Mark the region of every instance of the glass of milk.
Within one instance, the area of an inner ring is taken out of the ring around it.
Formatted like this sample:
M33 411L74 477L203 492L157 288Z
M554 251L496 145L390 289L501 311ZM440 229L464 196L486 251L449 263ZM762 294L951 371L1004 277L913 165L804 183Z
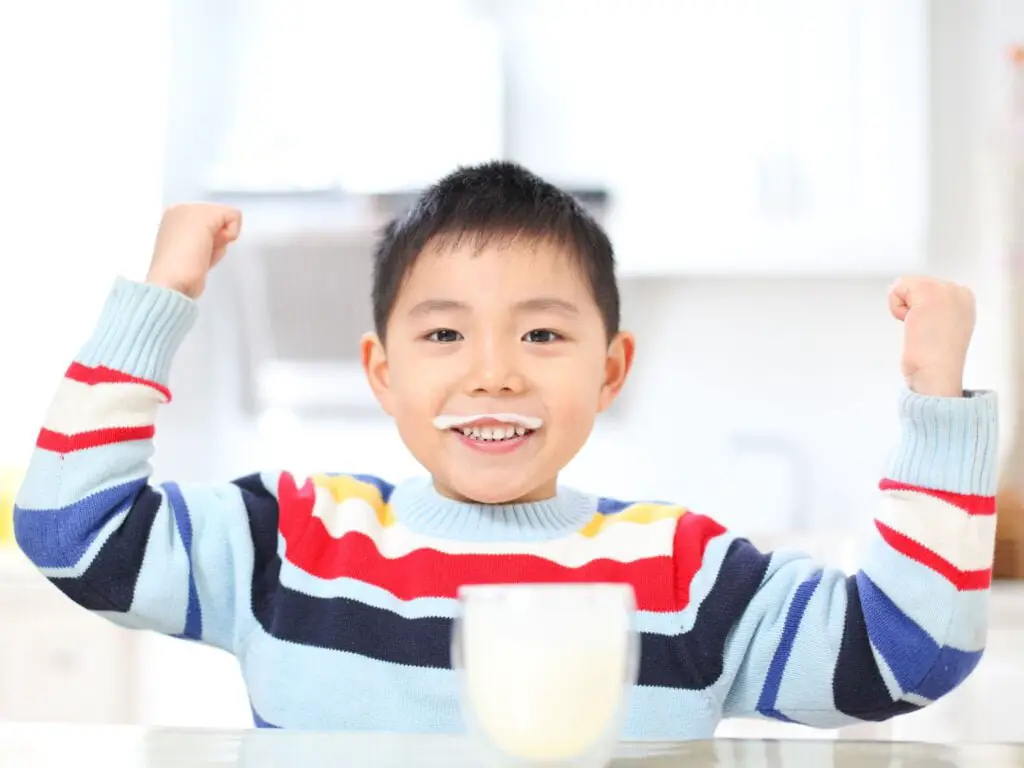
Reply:
M629 693L638 678L639 640L634 628L635 598L631 585L592 583L588 584L529 584L464 586L459 592L461 611L455 622L452 646L453 666L459 675L462 710L468 730L486 750L495 766L566 766L588 768L606 765L611 759L620 736Z

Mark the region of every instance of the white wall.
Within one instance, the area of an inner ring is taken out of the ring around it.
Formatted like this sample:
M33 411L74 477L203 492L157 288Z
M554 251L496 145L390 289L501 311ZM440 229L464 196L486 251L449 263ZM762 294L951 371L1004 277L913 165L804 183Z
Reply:
M746 531L794 525L826 528L855 526L869 517L874 488L896 438L895 399L901 381L897 370L901 327L886 314L886 283L872 279L774 279L633 280L623 285L626 324L639 335L638 365L621 407L608 419L563 479L597 492L628 497L669 498L702 509ZM979 293L979 321L967 385L1006 390L1007 377L1002 320L1005 311L995 149L1002 56L1019 12L1011 1L974 4L958 0L934 5L933 225L930 256L935 274L969 282ZM281 424L262 447L249 426L221 420L225 430L216 437L227 449L236 439L247 454L224 453L212 464L190 455L211 478L219 472L242 472L262 462L303 471L326 468L373 472L399 478L418 469L388 423L325 423L288 427ZM206 303L208 313L217 315L217 340L211 333L204 341L221 346L214 356L220 366L231 354L229 293L215 287ZM738 454L731 440L756 435L762 446ZM186 387L193 383L183 364L176 373Z
M566 474L566 479L602 494L672 498L749 532L786 525L799 511L814 529L859 528L870 518L873 490L896 435L895 396L898 389L899 326L886 315L885 284L874 280L680 280L625 285L626 320L640 338L638 365L624 403ZM999 74L1007 41L1015 34L1024 37L1024 4L1010 0L947 0L934 4L934 197L932 255L936 273L969 281L979 293L979 319L968 384L1010 392L1006 362L996 162L989 145L996 129ZM162 476L204 480L225 479L265 464L368 471L395 477L416 469L388 423L325 424L303 431L301 442L280 441L261 447L235 406L231 378L214 385L206 372L222 368L236 349L229 284L216 277L204 302L203 320L178 361L172 384L178 400L161 417L157 472ZM244 705L231 659L209 656L199 671L185 667L195 650L181 645L173 658L160 640L153 642L146 680L152 702L145 717L157 723L192 723L224 713L221 723L243 715ZM766 433L778 445L791 440L808 466L790 483L787 457L737 457L728 449L731 436ZM168 194L173 200L193 196L197 190L179 170L180 181ZM194 690L208 691L205 709L197 711ZM626 450L626 439L644 447Z
M106 292L116 272L138 277L143 273L161 206L161 147L164 141L167 103L164 85L168 68L167 0L139 4L125 0L110 0L101 4L70 4L44 1L0 6L0 213L0 339L6 364L0 383L0 465L22 468L27 462L46 407L60 377L83 338L79 334L97 318ZM115 23L133 28L132 35L108 35Z

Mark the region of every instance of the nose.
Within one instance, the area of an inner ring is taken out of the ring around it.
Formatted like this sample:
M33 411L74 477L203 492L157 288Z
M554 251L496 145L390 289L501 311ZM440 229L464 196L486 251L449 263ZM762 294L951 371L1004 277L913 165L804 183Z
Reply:
M488 340L480 343L473 352L473 363L467 382L467 391L472 394L506 395L522 393L525 388L525 381L521 374L515 350L493 340Z

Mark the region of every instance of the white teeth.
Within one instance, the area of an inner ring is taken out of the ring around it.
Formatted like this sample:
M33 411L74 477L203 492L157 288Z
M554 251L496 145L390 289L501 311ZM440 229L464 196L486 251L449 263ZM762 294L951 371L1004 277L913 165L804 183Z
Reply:
M483 441L499 441L525 435L528 430L522 426L505 425L480 427L463 427L458 429L464 436Z
M539 430L543 424L540 418L512 413L493 413L488 414L455 416L446 414L438 416L433 419L434 426L440 430L457 429L478 420L486 418L512 426L520 426L528 430Z

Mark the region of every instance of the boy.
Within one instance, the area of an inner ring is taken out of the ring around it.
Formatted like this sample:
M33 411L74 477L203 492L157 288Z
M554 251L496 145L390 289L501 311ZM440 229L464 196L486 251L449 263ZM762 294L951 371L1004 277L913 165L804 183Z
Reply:
M175 351L193 321L206 277L241 231L239 212L213 205L175 206L163 218L146 284L117 280L92 337L69 369L46 417L16 511L17 541L44 574L72 600L127 627L150 629L222 647L239 658L257 726L451 732L462 728L448 647L457 586L481 582L610 581L630 583L636 591L643 657L624 736L633 739L709 738L722 717L759 715L824 727L878 720L914 710L953 690L977 664L984 646L993 544L996 401L990 392L963 392L961 380L974 322L973 297L962 287L922 278L902 279L891 292L890 310L904 324L902 444L882 485L876 535L861 571L850 578L795 554L765 554L708 518L677 506L600 499L556 484L559 472L586 442L595 418L621 391L634 356L634 340L621 330L612 249L604 232L571 198L516 165L495 163L456 171L425 192L409 214L386 228L376 253L373 293L376 331L361 342L368 384L430 477L393 486L376 476L331 474L302 479L271 471L212 486L149 485L156 407L171 398L166 383Z

